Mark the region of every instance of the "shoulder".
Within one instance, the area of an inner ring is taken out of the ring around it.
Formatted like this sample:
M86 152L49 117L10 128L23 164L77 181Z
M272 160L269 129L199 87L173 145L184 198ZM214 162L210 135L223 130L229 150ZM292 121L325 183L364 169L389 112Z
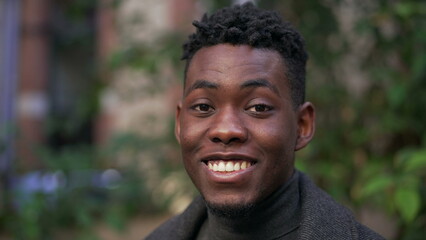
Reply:
M147 236L146 240L169 239L189 239L194 238L202 224L205 220L207 215L207 211L204 203L201 197L197 197L187 208L184 212L170 219L161 225L156 229L149 235Z
M342 205L336 202L334 199L321 189L316 186L305 174L300 173L299 182L299 188L300 192L302 213L301 220L300 232L304 239L355 239L359 240L368 239L385 239L367 227L358 222L351 211Z

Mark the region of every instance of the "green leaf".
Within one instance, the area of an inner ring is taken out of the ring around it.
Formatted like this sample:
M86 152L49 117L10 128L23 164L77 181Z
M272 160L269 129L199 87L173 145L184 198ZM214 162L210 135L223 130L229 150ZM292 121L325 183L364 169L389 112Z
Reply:
M414 56L414 59L412 68L413 72L413 76L414 80L418 81L422 81L422 76L424 75L426 63L426 56L423 54L418 54ZM423 39L423 45L425 41ZM425 35L424 33L423 31L423 35Z
M391 87L388 93L389 103L390 101L391 106L398 107L401 103L405 102L404 101L407 97L407 89L405 85L401 84L396 84L392 87Z
M119 208L122 206L113 206L106 214L106 220L109 225L110 226L116 230L122 232L124 232L125 228L126 218L125 214L122 212L122 208Z
M403 220L407 223L408 223L414 220L418 213L420 209L421 202L419 193L413 188L408 188L400 187L402 188L398 188L394 196L395 204L402 217Z
M307 171L307 167L305 162L301 161L295 161L295 165L297 169L303 172L306 172Z
M361 195L364 197L366 197L378 192L383 192L383 190L387 188L393 184L393 181L391 177L379 175L367 182L367 184L363 188L361 191Z
M395 5L395 9L394 9L396 13L402 17L408 17L414 13L415 12L415 8L413 4L411 3L399 3Z
M408 172L426 168L426 150L421 150L423 151L418 151L414 153L413 154L407 161L405 165L405 170Z

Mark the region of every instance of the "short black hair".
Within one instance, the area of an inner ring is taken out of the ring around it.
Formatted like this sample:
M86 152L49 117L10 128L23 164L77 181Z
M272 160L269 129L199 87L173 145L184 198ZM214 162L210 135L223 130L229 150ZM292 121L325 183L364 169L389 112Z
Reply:
M302 104L305 100L305 87L306 63L308 56L305 50L305 44L301 35L291 26L289 22L283 20L277 12L257 8L252 2L248 2L242 5L235 5L230 7L226 7L218 10L209 17L206 12L200 21L194 21L193 24L196 28L196 32L190 35L188 40L183 46L183 53L182 60L186 60L185 77L190 61L197 51L202 48L219 44L248 45L255 48L273 50L277 51L282 57L284 61L291 91L293 104L296 107Z

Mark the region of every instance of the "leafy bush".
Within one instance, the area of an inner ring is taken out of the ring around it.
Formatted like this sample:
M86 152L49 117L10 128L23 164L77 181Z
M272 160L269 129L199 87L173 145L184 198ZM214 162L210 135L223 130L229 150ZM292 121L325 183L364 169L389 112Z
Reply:
M61 238L64 233L71 234L71 239L96 239L93 229L100 222L105 222L118 231L123 231L126 223L129 218L143 211L148 212L161 209L152 200L144 184L145 176L133 166L118 167L111 164L101 158L102 154L98 153L91 147L73 146L58 152L47 150L41 152L40 159L44 160L47 168L42 171L30 172L15 179L14 192L10 192L7 204L9 208L2 214L0 219L4 231L18 239L54 239Z

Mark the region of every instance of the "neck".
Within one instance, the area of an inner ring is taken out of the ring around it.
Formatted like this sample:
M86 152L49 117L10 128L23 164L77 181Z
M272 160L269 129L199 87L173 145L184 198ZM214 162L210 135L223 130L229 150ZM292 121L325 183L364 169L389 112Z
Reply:
M298 172L295 172L291 178L269 197L251 209L243 217L228 217L216 215L209 209L207 221L204 225L202 230L213 239L244 239L251 238L272 239L285 235L298 227L299 223L299 218L300 204L299 206Z

